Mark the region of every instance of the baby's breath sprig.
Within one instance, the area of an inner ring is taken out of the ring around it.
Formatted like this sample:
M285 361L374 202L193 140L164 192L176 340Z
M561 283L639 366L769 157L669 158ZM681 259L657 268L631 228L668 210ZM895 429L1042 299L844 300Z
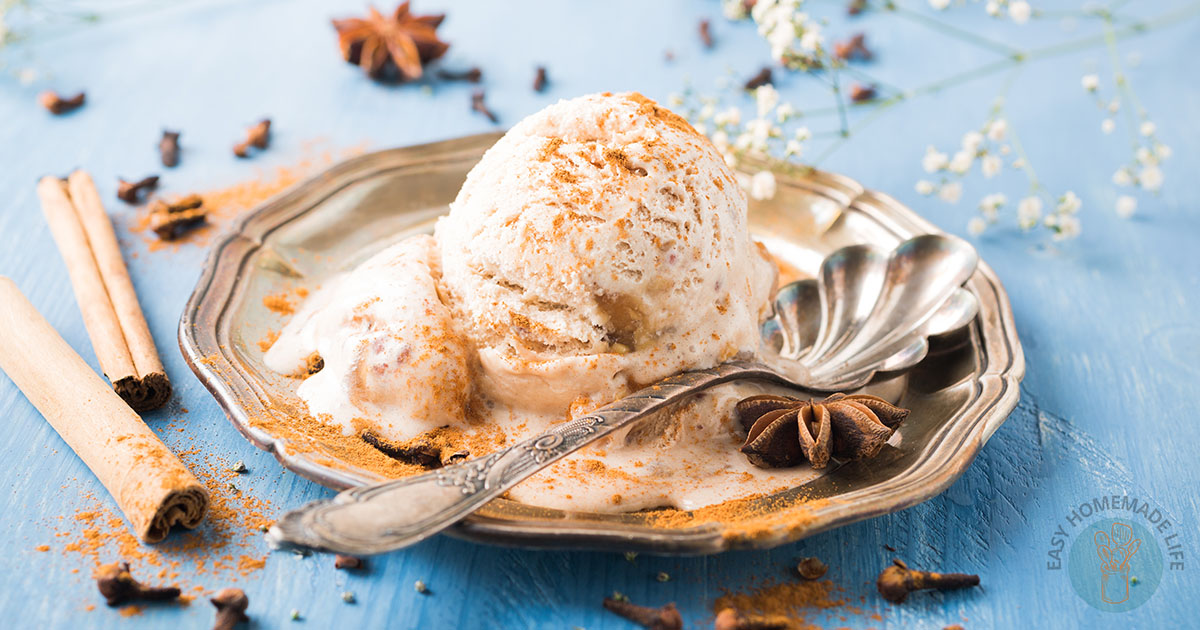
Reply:
M812 134L806 126L795 124L802 114L790 103L781 101L778 91L768 83L749 92L753 105L754 116L743 116L742 106L735 104L727 105L721 97L696 95L690 88L669 98L668 103L681 112L697 130L707 135L730 167L744 166L750 160L776 166L783 162L800 158ZM753 199L762 200L773 198L776 191L776 180L770 168L761 168L740 182Z

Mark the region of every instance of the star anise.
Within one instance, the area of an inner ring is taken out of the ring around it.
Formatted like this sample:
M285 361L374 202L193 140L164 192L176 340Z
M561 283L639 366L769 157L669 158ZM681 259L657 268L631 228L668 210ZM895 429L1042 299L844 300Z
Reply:
M765 468L794 466L806 460L817 470L826 467L831 456L844 460L867 459L876 456L909 412L875 396L835 394L821 401L805 401L792 397L768 395L753 396L742 400L735 406L735 412L748 436L741 450L754 465Z
M338 33L340 47L344 58L347 62L359 65L373 80L386 80L398 77L401 81L414 80L422 77L424 65L442 56L450 45L437 37L436 30L444 19L444 14L419 16L409 13L409 2L402 2L391 17L385 17L372 6L365 18L334 19L332 23Z

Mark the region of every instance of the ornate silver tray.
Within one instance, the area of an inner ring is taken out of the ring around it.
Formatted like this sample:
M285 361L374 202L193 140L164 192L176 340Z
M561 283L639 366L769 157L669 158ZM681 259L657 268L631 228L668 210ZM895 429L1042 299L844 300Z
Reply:
M327 487L341 489L381 480L383 476L345 460L343 449L320 438L281 430L290 410L296 410L295 380L274 374L263 363L259 342L284 321L264 306L263 298L302 285L314 286L405 236L429 230L457 192L467 172L499 136L488 134L370 154L348 160L297 186L243 217L214 247L181 320L178 338L187 361L239 430L253 444L274 454L284 467ZM800 487L744 503L745 517L734 520L661 519L661 513L599 514L554 510L498 499L450 530L449 534L482 542L544 548L584 548L699 555L737 548L768 548L863 519L903 509L937 495L960 476L1017 403L1025 363L1006 294L989 266L982 262L965 286L979 301L979 313L968 328L930 341L929 355L908 373L877 375L872 387L899 396L912 413L884 453L871 461L842 464ZM869 243L888 249L917 234L939 231L897 201L838 175L807 171L778 174L778 193L771 202L751 202L751 229L795 275L812 274L827 254L848 244Z

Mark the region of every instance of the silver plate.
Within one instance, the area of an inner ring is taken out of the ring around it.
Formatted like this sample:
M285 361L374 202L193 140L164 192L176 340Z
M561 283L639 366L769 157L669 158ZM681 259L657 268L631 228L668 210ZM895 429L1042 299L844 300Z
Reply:
M296 405L295 380L275 375L263 363L258 341L284 323L263 305L263 298L298 285L314 286L407 235L428 231L456 194L466 174L499 135L489 134L385 151L350 159L299 185L244 216L216 243L180 322L179 337L186 360L244 436L298 474L330 488L341 489L381 480L379 475L348 462L315 435L298 449L295 437L271 428ZM1007 296L991 268L982 262L965 286L979 301L979 313L969 328L931 341L927 358L903 376L877 375L876 386L895 391L912 413L884 453L872 461L847 463L800 487L744 503L750 517L665 528L657 513L606 514L559 511L498 499L448 532L452 535L482 542L544 548L582 548L700 555L738 548L768 548L864 519L906 508L939 494L964 472L982 446L1016 406L1025 365ZM803 274L813 274L826 254L846 245L868 243L889 249L914 235L939 231L900 203L840 175L808 171L778 174L778 193L771 202L751 202L751 228L776 256Z

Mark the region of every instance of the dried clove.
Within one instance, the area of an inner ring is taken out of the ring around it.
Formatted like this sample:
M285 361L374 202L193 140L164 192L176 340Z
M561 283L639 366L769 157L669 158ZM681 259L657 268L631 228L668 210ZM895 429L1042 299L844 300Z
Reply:
M893 603L902 603L912 591L934 589L944 590L965 588L980 585L979 575L956 573L941 573L911 570L902 560L894 559L893 564L882 571L877 580L877 588L883 598Z
M845 40L834 44L834 54L837 58L848 61L852 59L865 61L873 58L873 52L865 45L865 34L860 32Z
M115 606L132 601L167 601L177 599L182 591L177 587L159 587L147 586L137 581L130 575L128 562L119 562L102 567L97 571L96 580L98 589L105 598L107 606Z
M711 25L709 19L702 19L699 23L698 28L700 40L705 48L711 49L714 45L714 40L711 31Z
M786 618L772 617L748 617L732 608L724 608L717 614L714 624L714 630L784 630L789 626L789 622Z
M150 213L151 221L151 228L162 240L174 240L188 230L204 222L208 211L203 206L203 200L200 196L193 194L185 197L174 203L169 203L159 200L152 205Z
M672 602L660 608L654 608L636 605L626 600L620 600L613 598L605 598L603 602L604 608L643 627L648 630L681 630L683 626L681 614Z
M536 92L543 92L547 85L548 81L546 68L543 66L537 66L535 73L535 78L533 84L533 90Z
M264 119L247 130L247 135L246 140L235 145L233 149L235 156L242 158L248 157L250 148L253 147L263 151L269 146L271 119Z
M178 165L179 157L179 142L180 132L176 132L164 130L159 146L161 162L165 167L174 167Z
M768 67L763 67L759 72L746 81L743 87L746 90L754 90L760 87L773 83L772 70Z
M485 102L485 92L482 90L477 90L472 94L471 103L471 109L485 116L493 123L499 123L498 116L488 108Z
M481 69L477 67L473 67L464 71L439 70L436 75L440 79L450 81L466 81L472 83L478 83L481 81L483 74Z
M860 103L870 101L875 99L877 95L877 91L875 85L863 85L857 83L851 87L850 95L851 101L855 103Z
M801 559L797 566L797 573L803 578L807 580L816 580L824 576L828 569L827 565L819 559L815 557L806 557Z
M341 554L337 554L335 557L335 569L349 570L362 569L365 567L365 563L363 559L359 557Z
M129 182L119 178L117 197L121 200L130 204L134 204L138 203L140 199L140 195L143 191L148 192L156 188L159 180L158 175L151 175L135 182Z
M231 630L239 623L248 621L249 619L245 612L248 607L249 602L248 598L242 590L237 588L226 588L217 592L210 600L217 610L213 630Z
M847 14L851 16L855 16L860 14L867 9L867 0L851 0L847 7Z
M85 92L81 92L69 98L64 98L54 91L45 91L40 94L38 98L40 104L51 113L54 115L61 115L75 110L84 105L86 97Z

